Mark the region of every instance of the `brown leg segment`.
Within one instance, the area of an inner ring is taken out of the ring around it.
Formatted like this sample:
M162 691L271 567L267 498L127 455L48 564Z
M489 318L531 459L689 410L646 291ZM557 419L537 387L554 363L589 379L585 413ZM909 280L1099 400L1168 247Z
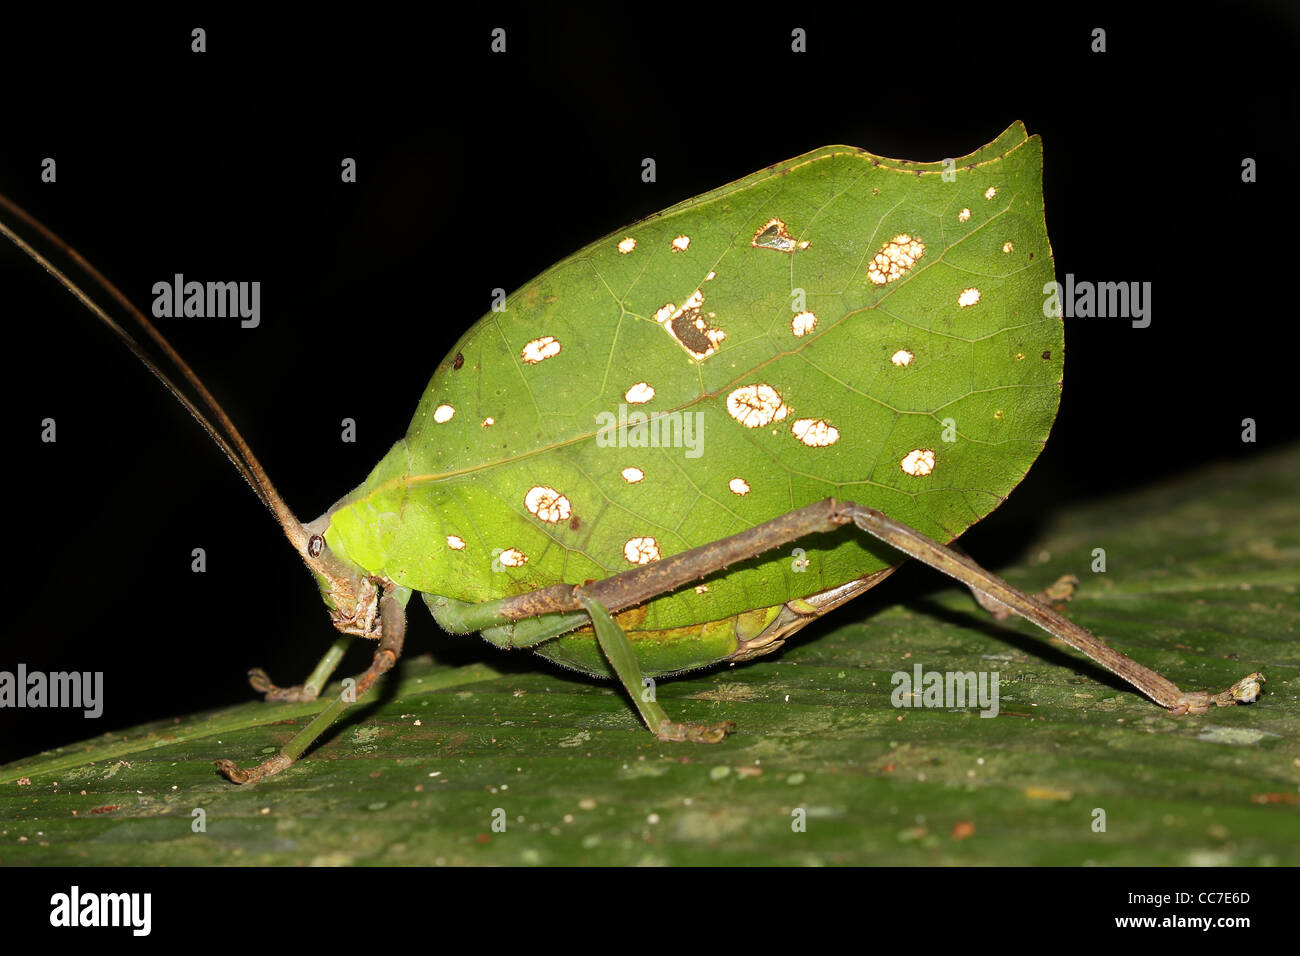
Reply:
M1118 652L1050 607L987 572L968 557L938 543L875 509L846 502L838 506L841 515L872 535L963 583L995 604L1005 607L1080 651L1137 688L1175 715L1206 713L1211 705L1226 706L1255 701L1264 679L1260 673L1253 673L1241 679L1226 691L1212 696L1208 691L1185 692L1165 677Z
M386 591L381 602L382 634L379 645L369 668L357 677L354 687L342 694L320 713L275 756L248 770L244 770L228 759L217 760L215 764L219 772L236 784L251 783L279 772L292 764L333 722L349 706L362 698L379 678L393 667L402 652L405 634L405 610L392 591Z
M1054 606L1058 603L1070 601L1080 580L1073 573L1061 576L1052 584L1031 596L1035 601L1048 606ZM976 588L971 587L971 593L982 608L998 621L1003 621L1011 617L1014 612L1009 608ZM958 553L965 554L963 550L954 548Z
M850 522L873 536L961 582L981 596L981 604L1014 612L1084 653L1177 715L1206 713L1211 705L1225 706L1255 701L1265 678L1256 672L1246 676L1222 693L1212 695L1206 691L1184 692L1168 679L1115 650L1044 603L1007 584L968 558L873 508L827 498L727 538L584 586L585 595L615 613L682 586L732 564L810 534L830 531ZM579 610L575 587L558 585L494 603L491 610L506 621L550 612Z

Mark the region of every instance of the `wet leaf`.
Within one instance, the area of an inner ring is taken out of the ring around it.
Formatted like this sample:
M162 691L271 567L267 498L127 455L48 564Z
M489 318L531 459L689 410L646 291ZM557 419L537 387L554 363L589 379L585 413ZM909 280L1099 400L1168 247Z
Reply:
M1045 645L1028 625L997 626L956 587L891 607L873 592L879 610L864 619L850 606L773 657L659 685L667 710L699 720L735 719L740 731L718 746L669 745L650 739L613 686L543 670L502 672L485 663L456 668L407 659L382 699L339 725L306 759L275 778L240 789L215 776L212 759L274 752L309 717L315 706L251 703L93 739L0 768L0 862L9 864L402 863L497 864L774 863L1299 864L1300 702L1300 512L1294 493L1300 448L1084 506L1061 506L1007 577L1023 587L1039 587L1070 571L1084 579L1068 613L1128 653L1188 687L1222 687L1254 668L1269 679L1259 703L1176 720L1066 649ZM929 670L1000 671L1000 716L890 706L891 675L919 663ZM1105 575L1088 571L1099 542L1109 551ZM206 832L193 832L196 808L204 812ZM1097 809L1105 812L1106 832L1093 832ZM791 829L801 809L807 830ZM484 661L503 660L484 644Z

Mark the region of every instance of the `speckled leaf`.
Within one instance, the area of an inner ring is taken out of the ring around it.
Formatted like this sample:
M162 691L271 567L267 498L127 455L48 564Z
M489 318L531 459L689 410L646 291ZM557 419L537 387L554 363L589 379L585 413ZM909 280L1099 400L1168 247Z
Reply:
M1123 650L1190 686L1224 686L1247 669L1263 669L1269 681L1259 703L1174 720L1067 649L1046 648L1029 627L993 625L956 587L894 607L870 598L864 620L816 629L775 658L664 684L661 697L689 719L738 721L739 733L714 747L664 744L649 737L614 687L524 666L503 672L481 663L454 669L408 658L381 703L360 708L303 761L263 784L234 788L213 773L214 757L275 752L317 707L255 703L117 733L0 767L0 864L404 863L495 864L773 863L1300 864L1300 643L1300 511L1294 493L1300 448L1082 507L1061 508L1024 552L1038 563L1007 572L1022 587L1036 587L1068 571L1085 578L1070 614ZM889 676L918 662L935 669L997 669L1002 675L1000 715L892 708ZM1104 576L1087 573L1096 542L1105 541L1112 565ZM807 810L807 832L792 831L792 810ZM206 811L206 832L193 832L194 809ZM1091 828L1098 807L1106 812L1106 832ZM506 832L490 827L496 809L505 813ZM483 646L484 660L514 662Z
M561 582L596 579L725 537L830 495L871 505L945 542L994 509L1022 478L1044 444L1057 410L1062 372L1062 321L1044 315L1042 287L1054 277L1041 196L1041 143L1017 123L989 146L947 164L891 161L851 147L825 147L692 199L599 240L539 275L475 325L436 371L408 432L333 518L325 540L363 569L424 593L478 602ZM733 567L695 588L656 598L625 625L631 634L714 621L844 584L896 562L897 554L850 528L806 542L804 564L778 553ZM640 413L678 428L667 447L632 447L633 430L616 424ZM687 666L675 656L664 667L642 660L652 674Z

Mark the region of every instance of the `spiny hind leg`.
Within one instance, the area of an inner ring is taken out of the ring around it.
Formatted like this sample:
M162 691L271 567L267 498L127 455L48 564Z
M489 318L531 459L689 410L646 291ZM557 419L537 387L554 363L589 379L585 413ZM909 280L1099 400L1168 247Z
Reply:
M981 594L995 605L1017 614L1078 650L1134 686L1176 716L1206 713L1211 705L1224 706L1254 702L1265 679L1258 673L1249 674L1218 695L1203 691L1185 692L1162 675L1112 649L1101 640L1059 613L1047 603L1024 593L985 570L964 554L936 542L917 531L877 510L847 502L837 502L836 511L864 531L967 585L977 596ZM1064 584L1062 579L1048 591L1072 588L1077 581Z
M1042 601L1020 591L961 554L873 508L829 498L795 510L731 536L580 587L562 584L479 605L445 604L434 612L440 623L457 630L477 630L541 615L558 615L588 608L586 602L594 602L600 612L620 611L676 589L736 563L808 535L829 532L851 523L906 555L926 563L972 589L1001 608L1006 608L1084 653L1143 692L1174 715L1204 713L1212 704L1222 706L1254 701L1264 677L1254 672L1218 695L1203 691L1187 693L1163 676L1116 651ZM1067 584L1059 581L1051 590L1059 594ZM640 684L624 682L630 693Z
M290 687L280 687L274 684L262 668L254 668L247 673L251 686L262 695L267 702L306 702L315 700L337 667L351 641L351 635L342 634L334 641L303 684Z
M1034 600L1060 611L1059 604L1069 601L1073 596L1080 581L1074 574L1066 574L1061 576L1054 582L1031 596ZM985 593L975 586L966 585L977 603L996 620L1005 621L1015 613L1011 608ZM954 552L970 559L969 552L955 541L947 546Z
M1060 610L1058 605L1070 601L1077 588L1079 580L1074 574L1066 574L1059 577L1055 582L1030 597L1042 604ZM1004 621L1016 613L1004 604L986 594L975 586L967 586L981 607L998 621Z

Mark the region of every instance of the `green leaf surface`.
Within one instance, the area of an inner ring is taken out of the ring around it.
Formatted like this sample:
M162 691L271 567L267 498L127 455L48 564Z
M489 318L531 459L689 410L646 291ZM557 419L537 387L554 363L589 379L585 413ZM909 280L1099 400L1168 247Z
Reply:
M719 746L669 745L650 738L614 687L549 671L439 666L422 657L403 661L379 702L358 709L299 764L257 785L237 788L216 776L211 761L223 755L246 761L275 752L318 706L253 702L97 738L0 767L0 862L8 864L670 864L1299 864L1300 860L1300 644L1300 510L1294 492L1300 449L1210 469L1169 484L1053 512L1009 580L1032 589L1072 571L1084 579L1068 613L1124 651L1189 688L1223 688L1249 670L1262 669L1268 680L1259 703L1176 720L1068 650L1040 640L1029 625L995 625L956 587L890 606L887 585L796 640L775 657L659 685L668 712L698 721L735 720L739 731ZM928 670L998 670L1002 709L996 720L943 709L896 709L890 705L891 675L920 663ZM1107 573L1089 573L1095 547L1107 550ZM192 832L194 809L204 810L207 832ZM791 830L795 810L806 811L806 833ZM1093 832L1094 809L1105 810L1106 832ZM506 822L505 833L491 828L496 809ZM504 660L483 644L483 662Z
M1017 122L988 146L948 163L907 163L841 145L823 148L770 167L612 233L550 267L473 325L436 371L407 433L330 521L328 546L367 572L421 592L477 603L562 582L594 580L723 538L830 495L868 505L945 542L993 510L1018 483L1043 448L1058 407L1063 365L1063 320L1043 313L1043 287L1054 277L1043 206L1041 141ZM803 565L774 552L709 577L707 591L688 590L648 601L629 634L696 625L827 590L887 567L895 555L851 527L810 544ZM646 649L641 664L654 673L680 669L680 661L657 662ZM904 463L928 455L924 468Z

